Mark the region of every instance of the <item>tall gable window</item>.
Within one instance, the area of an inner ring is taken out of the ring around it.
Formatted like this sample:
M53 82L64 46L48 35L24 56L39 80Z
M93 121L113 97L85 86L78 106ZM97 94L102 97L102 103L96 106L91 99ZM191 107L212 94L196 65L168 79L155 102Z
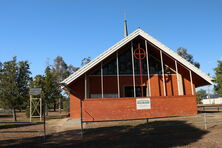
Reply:
M120 52L118 58L119 64L119 75L131 75L133 74L132 67L132 56L130 47L121 53ZM149 66L150 74L162 74L161 61L151 52L153 51L149 51L149 56L148 58L149 62ZM113 59L105 63L103 63L103 75L117 75L117 67L116 58L113 58ZM135 75L139 75L140 73L140 65L139 60L134 58L134 65ZM145 59L141 60L142 64L142 72L143 74L147 74L147 58L143 58ZM167 74L174 74L175 72L171 70L168 66L164 65L164 73ZM98 68L92 75L101 75L101 68L99 65Z
M117 67L116 63L116 59L114 59L110 61L103 65L103 75L116 75L117 74L117 70L116 65Z
M119 55L119 74L122 75L132 74L132 63L131 50L129 49L125 51Z

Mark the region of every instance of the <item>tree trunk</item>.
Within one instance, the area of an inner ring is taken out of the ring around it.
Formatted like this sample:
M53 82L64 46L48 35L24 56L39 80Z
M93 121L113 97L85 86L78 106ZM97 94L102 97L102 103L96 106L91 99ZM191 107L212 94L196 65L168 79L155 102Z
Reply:
M48 115L48 107L49 106L45 105L45 113L47 117Z
M12 109L12 110L14 122L16 122L17 121L16 112L15 108Z
M56 110L56 102L54 102L54 113Z
M61 98L59 98L59 112L61 115Z

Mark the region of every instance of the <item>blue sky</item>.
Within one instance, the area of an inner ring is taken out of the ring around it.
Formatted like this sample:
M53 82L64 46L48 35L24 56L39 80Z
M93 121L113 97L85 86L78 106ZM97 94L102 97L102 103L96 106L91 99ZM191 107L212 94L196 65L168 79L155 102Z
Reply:
M82 58L90 56L93 58L95 57L123 38L123 20L125 11L128 24L129 34L139 27L175 51L179 47L187 48L189 53L191 53L196 61L200 62L201 68L204 72L213 74L213 69L217 64L216 60L222 60L222 1L218 0L153 0L113 0L109 1L99 0L10 0L0 0L0 61L3 62L12 59L13 56L17 56L19 60L28 60L30 63L32 75L43 74L45 68L47 63L51 63L56 56L62 56L67 64L71 64L75 66L79 66Z

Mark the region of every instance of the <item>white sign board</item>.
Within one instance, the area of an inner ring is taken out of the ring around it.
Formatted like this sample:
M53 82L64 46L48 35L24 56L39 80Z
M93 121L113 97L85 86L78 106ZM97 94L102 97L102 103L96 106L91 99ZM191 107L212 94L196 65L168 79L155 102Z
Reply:
M30 88L29 94L32 95L40 95L42 90L42 88Z
M151 109L151 103L150 98L140 98L136 99L136 106L137 110L147 109Z

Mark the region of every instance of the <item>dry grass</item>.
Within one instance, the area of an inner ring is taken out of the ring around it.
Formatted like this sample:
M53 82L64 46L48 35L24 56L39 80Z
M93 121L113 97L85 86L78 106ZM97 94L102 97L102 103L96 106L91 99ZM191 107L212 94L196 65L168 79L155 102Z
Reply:
M79 126L69 125L65 124L66 118L65 118L57 113L50 113L50 118L47 122L47 139L45 143L43 140L43 133L34 131L43 130L43 125L41 124L20 126L10 128L0 129L1 134L0 139L0 147L56 147L97 148L101 147L109 148L113 147L117 148L140 147L158 147L162 148L175 147L184 147L188 148L192 147L199 148L216 148L222 147L222 113L207 114L207 119L208 123L207 125L208 129L205 130L203 122L204 121L203 114L194 116L154 119L150 119L148 123L144 120L119 121L117 122L97 122L84 124L84 135L83 139L81 139ZM8 131L8 133L4 133L4 131Z

